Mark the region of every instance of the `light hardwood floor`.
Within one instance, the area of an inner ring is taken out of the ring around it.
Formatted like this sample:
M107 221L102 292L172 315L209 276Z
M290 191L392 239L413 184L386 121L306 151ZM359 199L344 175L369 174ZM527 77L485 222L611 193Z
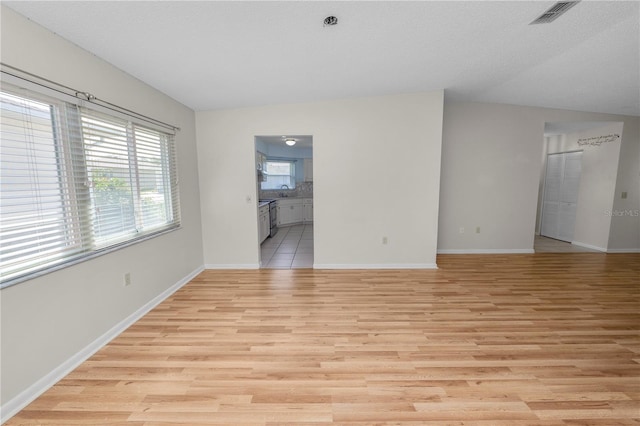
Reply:
M231 271L205 271L96 354L6 424L32 424L87 425L91 424L174 425L322 425L331 423L349 425L638 425L640 421L640 254L570 253L522 255L451 255L438 257L439 270L351 271L281 270Z

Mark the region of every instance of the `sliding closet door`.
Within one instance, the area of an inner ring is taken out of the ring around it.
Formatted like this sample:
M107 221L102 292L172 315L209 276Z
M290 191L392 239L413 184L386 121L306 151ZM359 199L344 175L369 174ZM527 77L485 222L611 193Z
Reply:
M547 167L545 177L545 181L541 230L541 235L569 242L573 240L579 186L580 182L582 151L569 153L549 154L547 158Z
M559 212L560 188L562 181L562 173L563 159L561 154L552 154L547 156L545 180L544 183L544 190L543 207L541 227L541 235L556 238L558 234Z

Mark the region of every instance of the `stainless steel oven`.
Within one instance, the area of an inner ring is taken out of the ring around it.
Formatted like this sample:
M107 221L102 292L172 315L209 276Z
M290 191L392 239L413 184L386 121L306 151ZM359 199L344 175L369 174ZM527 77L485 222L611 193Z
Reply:
M272 200L269 204L270 229L270 237L274 237L276 234L278 230L277 225L277 205L276 200Z
M261 199L260 202L268 202L269 204L270 231L270 237L274 237L278 231L277 224L277 205L276 200L272 199Z

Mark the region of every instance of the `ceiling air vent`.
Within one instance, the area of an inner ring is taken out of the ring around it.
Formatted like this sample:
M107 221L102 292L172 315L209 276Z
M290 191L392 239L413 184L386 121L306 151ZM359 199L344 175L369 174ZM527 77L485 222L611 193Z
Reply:
M552 6L536 19L529 24L543 24L552 22L571 8L577 4L580 0L576 1L561 1L556 3Z

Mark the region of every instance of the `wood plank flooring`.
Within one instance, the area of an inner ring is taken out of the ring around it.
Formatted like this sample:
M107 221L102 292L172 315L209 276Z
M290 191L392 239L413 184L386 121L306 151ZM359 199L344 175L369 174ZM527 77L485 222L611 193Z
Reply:
M61 425L119 424L136 425L418 425L639 425L640 417L640 254L570 253L522 255L451 255L438 257L439 270L347 271L283 270L230 271L205 271L14 417L6 425L56 424Z

